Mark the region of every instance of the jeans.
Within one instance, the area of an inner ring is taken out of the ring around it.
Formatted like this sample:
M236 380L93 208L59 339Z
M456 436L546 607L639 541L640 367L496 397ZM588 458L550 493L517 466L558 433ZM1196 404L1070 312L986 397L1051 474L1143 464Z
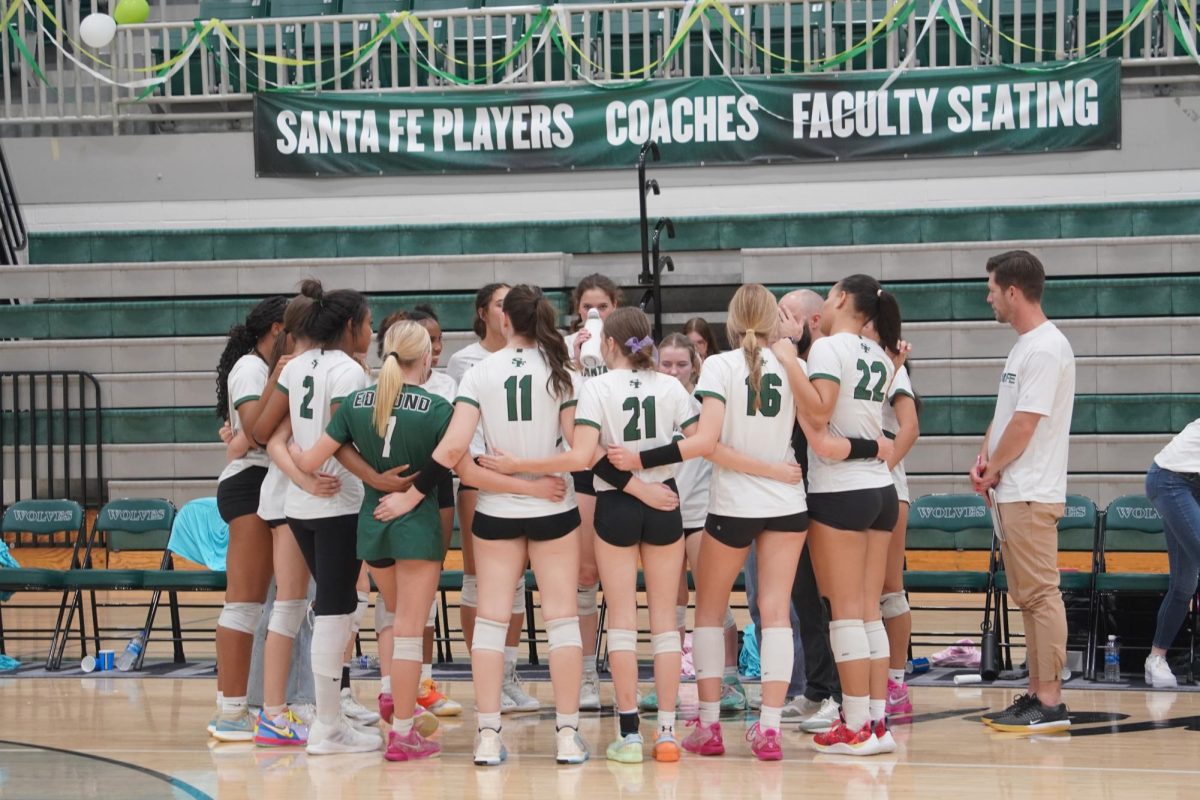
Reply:
M805 658L800 635L799 621L794 604L790 610L790 623L793 633L793 653L794 657L792 674L787 693L789 698L797 697L805 691ZM755 627L755 638L761 653L761 623L757 601L757 570L756 547L752 545L749 551L745 565L747 597L750 615Z
M1146 477L1146 494L1162 518L1169 560L1169 588L1160 606L1153 643L1155 647L1166 649L1172 644L1186 617L1200 577L1200 475L1173 472L1152 464Z

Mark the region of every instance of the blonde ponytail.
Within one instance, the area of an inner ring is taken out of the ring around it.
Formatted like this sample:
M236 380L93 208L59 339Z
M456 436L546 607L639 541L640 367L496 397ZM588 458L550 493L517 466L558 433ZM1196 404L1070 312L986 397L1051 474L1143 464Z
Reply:
M405 387L404 370L425 357L431 350L431 343L428 332L422 324L409 321L401 321L392 325L387 331L384 342L385 353L376 387L373 421L379 437L385 436L392 412Z
M752 394L752 408L756 413L761 409L762 345L769 342L778 325L778 304L772 293L761 284L743 284L731 299L727 320L727 335L731 343L739 342L746 361L748 372L748 389Z

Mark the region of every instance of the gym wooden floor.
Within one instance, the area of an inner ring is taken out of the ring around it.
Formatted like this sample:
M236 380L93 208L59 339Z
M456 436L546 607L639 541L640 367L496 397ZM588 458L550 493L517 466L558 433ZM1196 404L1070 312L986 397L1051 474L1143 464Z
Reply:
M441 759L417 764L392 764L378 755L309 757L301 751L257 748L249 744L216 744L203 731L212 709L213 684L208 680L91 678L0 680L0 798L154 797L285 798L404 798L605 800L609 798L781 798L798 796L903 800L934 797L1027 798L1196 798L1200 792L1200 694L1130 691L1075 691L1067 696L1076 722L1071 734L1024 738L992 732L977 721L980 710L1007 702L1010 693L994 689L913 689L917 713L911 724L895 725L899 753L865 759L822 756L807 750L807 735L785 733L785 761L773 765L755 762L742 738L753 717L724 720L728 753L719 759L686 755L678 764L616 765L603 760L603 747L612 739L616 723L610 714L583 715L582 731L597 757L582 767L558 767L553 761L553 714L548 712L506 718L504 735L511 752L509 764L495 769L475 768L470 761L473 736L472 715L447 721L439 735L444 749ZM454 683L443 688L470 709L470 683ZM378 691L376 682L360 681L355 690L365 703ZM544 704L550 700L549 685L528 685Z

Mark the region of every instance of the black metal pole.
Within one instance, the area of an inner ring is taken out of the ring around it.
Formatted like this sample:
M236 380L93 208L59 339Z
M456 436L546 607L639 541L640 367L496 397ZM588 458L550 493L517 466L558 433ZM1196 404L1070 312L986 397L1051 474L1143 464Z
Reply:
M674 226L671 219L665 217L659 219L656 223L652 238L652 256L653 270L651 275L654 309L654 320L653 324L654 336L657 341L662 339L662 295L661 278L663 267L668 266L673 271L673 262L670 257L660 257L660 238L664 227L667 232L668 238L675 238Z
M638 181L642 266L642 273L639 279L640 283L649 283L651 279L651 265L649 241L649 228L646 198L649 192L653 191L655 195L659 194L659 188L657 182L652 180L648 182L645 177L645 170L647 155L651 155L654 161L658 161L660 157L659 148L655 142L647 142L640 148L637 167L638 171Z

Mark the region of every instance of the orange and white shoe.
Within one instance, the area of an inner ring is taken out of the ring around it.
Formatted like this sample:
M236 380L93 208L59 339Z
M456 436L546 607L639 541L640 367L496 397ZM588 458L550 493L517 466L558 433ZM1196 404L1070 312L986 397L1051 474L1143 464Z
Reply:
M870 756L881 752L872 724L868 721L857 731L851 730L843 719L839 719L828 731L814 735L813 746L818 751L824 753L860 756Z
M438 689L437 683L431 679L425 679L420 682L417 700L420 707L436 716L441 717L457 716L462 714L463 708L460 704L441 693Z

